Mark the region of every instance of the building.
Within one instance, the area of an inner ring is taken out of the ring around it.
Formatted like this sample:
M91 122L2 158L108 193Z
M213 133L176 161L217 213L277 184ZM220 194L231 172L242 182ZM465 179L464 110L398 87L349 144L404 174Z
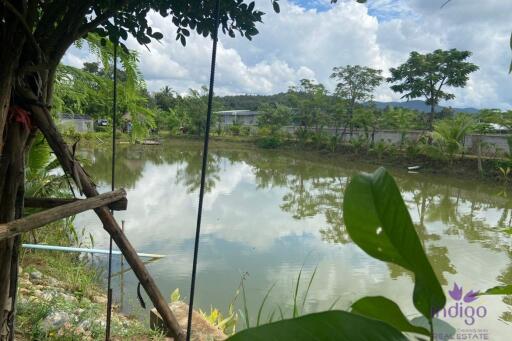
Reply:
M261 113L257 111L247 110L228 110L224 111L220 111L216 112L217 116L220 121L221 125L225 126L230 125L236 124L245 125L257 125L258 121L258 117Z
M64 113L59 113L58 116L60 125L65 129L73 128L76 131L81 133L86 132L90 132L94 131L94 122L92 118L88 116L84 115Z

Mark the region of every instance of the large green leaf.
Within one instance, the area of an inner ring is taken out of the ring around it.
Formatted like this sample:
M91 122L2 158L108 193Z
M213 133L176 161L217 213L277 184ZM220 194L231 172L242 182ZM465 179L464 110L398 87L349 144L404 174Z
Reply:
M416 232L408 211L404 203L398 188L392 176L384 168L380 168L372 174L363 173L353 177L345 192L343 210L347 231L354 242L371 256L383 261L395 263L415 273L415 283L413 295L413 303L420 313L430 320L435 312L439 311L445 305L446 299L441 286L431 266Z
M318 340L327 341L331 340L342 341L386 341L401 340L406 341L407 339L402 333L385 323L377 320L367 318L359 315L341 311L329 311L327 312L315 313L292 319L284 320L257 327L244 330L234 335L227 340L232 341L241 341L245 340L256 341L281 341L285 340L304 341L311 341Z
M512 285L508 285L504 286L497 286L489 289L484 292L479 294L480 295L512 295Z
M382 296L376 296L372 297L363 297L351 305L352 312L358 314L385 322L397 329L403 332L411 332L429 336L430 332L427 329L413 325L404 315L396 303Z

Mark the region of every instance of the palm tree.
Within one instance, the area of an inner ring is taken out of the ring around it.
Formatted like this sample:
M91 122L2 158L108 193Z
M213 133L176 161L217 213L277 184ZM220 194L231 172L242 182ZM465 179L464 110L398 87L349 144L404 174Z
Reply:
M448 158L451 163L457 153L463 152L464 146L464 141L467 134L474 130L475 126L475 121L471 116L463 114L459 114L455 118L443 119L434 124L434 131L433 133L434 143Z

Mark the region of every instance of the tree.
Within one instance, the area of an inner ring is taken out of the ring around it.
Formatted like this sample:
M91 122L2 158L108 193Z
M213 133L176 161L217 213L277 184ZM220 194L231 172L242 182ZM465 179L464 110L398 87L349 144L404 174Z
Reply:
M428 127L432 130L435 109L441 100L447 100L454 99L456 95L442 90L445 86L456 87L465 87L471 73L480 69L476 65L466 61L471 56L471 52L452 49L450 50L436 50L431 53L423 54L413 51L410 55L408 60L397 68L390 68L391 76L386 80L391 83L400 83L390 86L393 91L403 94L402 98L409 100L422 97L425 98L425 103L431 107L430 114L428 120Z
M191 133L199 136L204 133L206 125L206 116L208 100L208 88L204 86L199 90L193 89L189 89L189 93L185 96L178 98L175 110L182 123L182 128ZM213 102L212 118L212 122L216 122L216 111L217 113L221 108L216 98Z
M404 108L398 107L388 107L384 112L385 120L387 124L396 129L400 132L400 146L403 146L406 137L407 131L413 127L418 117L418 112Z
M303 129L304 136L308 136L310 128L315 128L315 133L319 134L323 128L328 122L328 115L326 111L326 107L327 91L324 85L316 83L312 80L306 79L302 79L299 84L300 85L290 87L288 92L290 101L296 110L295 120Z
M155 102L159 109L166 111L167 111L172 108L176 105L177 101L178 94L172 89L168 86L164 86L159 92L154 93L154 96Z
M290 123L292 116L291 109L283 105L277 104L270 104L266 103L260 106L259 110L261 114L258 118L258 126L270 129L269 130L271 135L274 136L285 126Z
M45 136L52 139L52 148L61 150L66 155L70 155L63 146L61 136L57 133L48 109L53 103L54 82L60 60L73 43L90 33L97 33L101 37L101 42L121 40L121 48L126 49L123 43L131 35L141 44L146 45L163 37L162 33L152 29L146 17L151 10L165 17L169 16L177 29L177 38L184 46L191 30L206 37L212 35L215 1L164 0L156 1L125 0L113 1L36 0L18 1L5 0L0 3L0 21L3 25L0 34L0 129L0 224L21 217L23 204L25 156L34 140L36 130L40 127ZM0 335L13 332L12 320L14 308L3 310L10 298L14 295L16 287L17 251L19 243L12 238L0 242ZM254 2L249 4L236 0L224 0L221 7L220 22L222 32L234 37L236 32L250 39L259 32L254 25L261 20L263 13L255 8ZM77 175L70 171L72 161L65 160L62 155L63 166L78 183Z
M464 151L464 142L466 135L473 131L475 128L475 123L474 118L466 114L460 114L456 116L457 117L444 119L439 121L434 124L434 131L433 135L434 139L434 146L438 148L442 152L444 156L448 157L449 161L452 162L456 154Z
M347 65L343 67L334 67L333 72L330 77L338 81L335 92L335 95L346 101L348 118L347 122L350 126L350 135L352 135L352 119L356 105L360 103L363 103L372 99L373 91L380 85L384 78L381 75L382 71L358 65Z

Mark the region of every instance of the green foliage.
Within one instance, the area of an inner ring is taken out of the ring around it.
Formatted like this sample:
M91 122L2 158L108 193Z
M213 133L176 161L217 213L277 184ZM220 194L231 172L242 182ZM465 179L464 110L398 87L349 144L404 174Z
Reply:
M208 89L204 85L200 90L190 89L186 96L179 96L177 99L177 104L175 108L176 113L181 123L181 128L183 128L190 133L199 136L205 133L208 99ZM215 112L220 109L219 103L215 100L213 104L212 122L216 122L217 118Z
M300 341L321 340L351 341L368 340L377 341L408 340L405 336L389 325L383 322L342 311L329 311L327 312L315 313L292 319L284 320L249 329L244 330L230 337L228 340L233 341L238 341L249 340L253 341L290 340Z
M294 116L294 122L306 129L314 128L317 133L329 122L329 116L327 112L327 91L324 86L325 85L315 83L313 80L306 79L302 79L298 85L290 87L288 93L292 107L296 108L296 112Z
M446 300L440 284L428 260L398 188L393 179L385 169L381 168L372 174L360 174L353 177L345 192L343 208L343 212L347 231L354 242L372 257L399 265L415 274L415 283L413 297L413 304L430 322L434 313L442 309Z
M407 131L413 128L418 119L418 112L411 110L403 108L395 108L391 107L386 109L383 113L385 123L391 127L396 129L400 132L401 136L400 143L401 147L405 143L406 139L406 135Z
M434 110L441 100L449 100L455 98L454 94L443 91L443 87L447 86L454 87L465 87L471 73L479 69L477 65L465 61L470 57L471 52L452 49L450 50L436 50L431 53L423 54L413 51L407 61L397 68L390 68L391 76L386 80L391 83L398 83L391 86L393 91L403 94L402 98L411 99L424 97L426 104L431 106L430 125L432 125Z
M434 133L433 131L434 146L438 148L443 154L447 156L449 160L453 160L456 154L463 152L464 146L464 140L467 134L469 134L475 128L475 121L470 115L460 114L454 118L450 118L439 121L434 124Z
M404 315L396 303L382 296L376 296L374 297L365 297L358 300L351 305L351 312L357 314L385 322L391 326L403 332L410 332L429 336L431 334L427 329L413 325Z
M261 114L258 118L258 126L269 129L271 135L275 135L286 125L290 124L292 117L292 113L291 109L283 105L277 104L268 104L266 103L260 106L259 111Z
M373 92L380 84L384 79L382 76L382 70L378 70L363 66L357 65L348 65L341 67L334 67L330 77L338 82L336 86L335 95L344 100L348 103L349 117L350 118L355 108L356 104L365 102L371 100L373 96Z
M79 114L86 114L94 118L112 117L113 79L113 44L109 42L102 43L102 38L95 34L89 34L85 41L79 42L77 46L82 47L86 44L91 52L101 61L101 66L96 63L87 64L82 70L69 66L61 65L57 68L54 99L57 104L54 109L58 112L65 112ZM136 51L120 50L118 56L122 69L117 70L118 76L118 114L125 113L130 118L125 120L131 121L133 129L132 134L134 138L143 137L147 135L150 129L155 127L154 112L149 109L145 85L137 65L138 61Z
M503 286L497 286L489 289L482 293L479 294L482 295L512 295L512 285L507 285Z

